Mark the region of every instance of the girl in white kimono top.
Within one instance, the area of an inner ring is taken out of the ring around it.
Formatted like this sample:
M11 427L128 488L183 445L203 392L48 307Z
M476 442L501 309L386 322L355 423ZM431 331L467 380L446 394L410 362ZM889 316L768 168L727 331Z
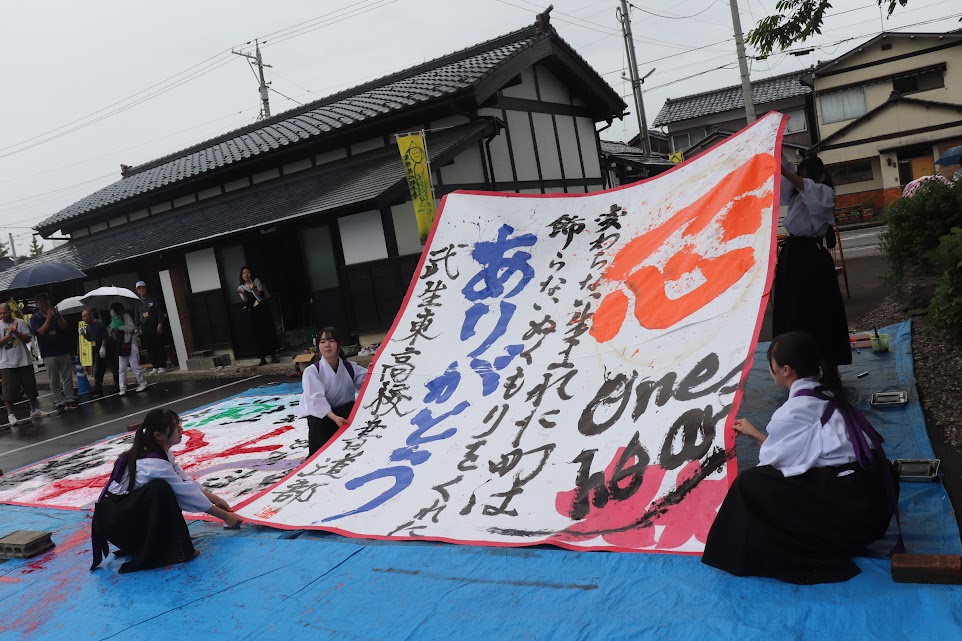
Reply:
M119 572L124 573L165 566L191 560L196 556L182 511L205 512L223 520L229 528L238 528L242 520L223 499L205 489L177 464L169 449L181 442L182 428L180 418L172 410L156 409L149 412L135 433L132 447L119 457L95 507L91 531L93 550L93 571L109 553L109 542L119 547L117 556L131 556L130 560L121 565Z
M311 456L333 438L348 422L357 396L367 375L367 369L346 359L341 352L342 343L334 327L322 328L318 335L319 358L305 369L302 376L302 392L298 412L299 416L307 417L309 430L309 456Z
M789 207L783 224L790 235L781 241L773 287L773 336L790 331L803 331L812 335L818 343L824 358L833 366L852 363L846 314L832 257L824 246L824 238L836 239L833 232L835 196L831 178L821 160L815 156L808 156L798 166L796 170L783 161L781 172L780 203Z
M897 505L897 484L882 449L882 439L858 411L846 403L833 367L820 363L818 347L811 335L793 331L776 337L769 348L768 358L774 382L791 390L788 401L774 412L765 434L744 419L734 421L735 431L760 441L759 466L739 473L717 515L706 542L702 562L738 576L764 576L800 584L846 581L860 572L851 557L853 553L884 535Z

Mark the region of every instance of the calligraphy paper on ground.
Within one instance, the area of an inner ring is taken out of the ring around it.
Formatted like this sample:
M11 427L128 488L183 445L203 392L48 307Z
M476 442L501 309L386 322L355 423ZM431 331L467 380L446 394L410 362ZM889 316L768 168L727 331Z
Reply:
M428 539L492 545L558 544L569 548L699 552L735 469L726 449L742 376L746 373L765 306L773 261L773 229L782 115L771 114L709 152L643 184L577 197L529 197L484 193L449 194L404 305L371 370L349 426L302 468L240 510L244 518L279 527L328 529L351 536Z
M302 463L307 454L306 419L295 419L299 386L287 385L271 390L262 388L183 414L183 441L172 449L180 466L203 485L233 505L274 485ZM115 459L131 446L134 435L130 432L27 467L0 477L0 503L7 503L57 508L92 508L111 473Z

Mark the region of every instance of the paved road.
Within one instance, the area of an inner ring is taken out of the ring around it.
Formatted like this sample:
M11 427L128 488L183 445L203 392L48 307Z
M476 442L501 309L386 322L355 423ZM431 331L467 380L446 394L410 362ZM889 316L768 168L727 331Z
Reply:
M10 471L55 455L82 447L98 440L124 432L130 425L139 422L148 411L157 407L165 407L182 412L205 405L281 378L258 375L239 379L209 379L197 381L179 381L166 383L162 380L152 379L149 389L139 394L128 393L123 399L115 394L104 398L82 404L79 409L62 415L22 422L15 426L0 425L0 469ZM16 409L18 415L26 415L26 403ZM41 398L41 405L50 400Z
M840 233L842 247L846 260L881 255L878 235L887 228L883 226L856 230L844 231Z

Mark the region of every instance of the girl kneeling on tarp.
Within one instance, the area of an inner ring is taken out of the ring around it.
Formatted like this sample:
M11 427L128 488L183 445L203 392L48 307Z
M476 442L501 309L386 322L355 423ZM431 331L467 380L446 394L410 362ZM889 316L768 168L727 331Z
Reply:
M308 418L309 456L316 452L334 436L349 419L356 397L360 390L368 371L356 363L348 361L341 350L342 344L335 328L327 327L320 330L318 337L319 358L306 368L302 376L303 391L299 405L299 416Z
M242 520L223 499L206 490L177 464L170 449L182 441L182 422L176 413L166 409L154 409L147 414L135 433L132 447L117 459L110 477L95 507L92 525L93 563L91 570L97 567L109 552L108 541L121 548L116 554L131 556L130 560L121 565L119 572L124 573L166 566L193 559L197 554L192 544L182 511L205 512L223 520L229 528L238 528Z
M799 585L845 581L861 572L850 557L858 550L883 536L897 507L898 485L881 445L882 439L859 411L845 400L833 366L820 366L819 348L810 334L791 332L775 337L767 353L774 383L789 388L789 398L772 416L765 435L744 419L735 420L733 429L760 442L759 466L739 473L721 507L708 536L702 562L738 576L767 576Z

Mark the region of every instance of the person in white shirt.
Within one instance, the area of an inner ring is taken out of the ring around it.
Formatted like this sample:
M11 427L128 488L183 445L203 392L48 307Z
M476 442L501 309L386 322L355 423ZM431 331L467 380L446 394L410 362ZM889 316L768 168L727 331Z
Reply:
M303 391L300 400L298 414L308 419L309 433L309 457L316 452L335 436L337 432L347 424L356 398L367 375L367 370L356 363L347 361L341 349L342 343L335 328L327 327L320 330L318 337L319 357L306 368L302 376Z
M822 242L834 225L835 194L832 181L822 161L817 156L809 156L798 165L797 172L783 160L780 194L781 204L789 207L783 224L790 235L780 243L773 288L773 336L794 330L808 332L816 339L826 360L833 365L850 364L852 359L846 314L833 259Z
M132 447L119 457L95 507L91 530L94 560L90 570L95 569L109 552L108 541L121 548L116 554L132 556L131 560L121 565L119 572L124 573L161 567L192 560L196 555L182 511L207 513L222 520L232 529L239 527L242 520L223 499L205 489L179 466L170 450L181 442L183 430L179 416L168 408L149 411L135 433Z
M773 415L764 434L744 418L734 421L734 431L760 442L759 466L741 472L731 486L708 535L702 562L738 576L764 576L799 584L846 581L860 572L851 558L853 553L884 535L897 505L897 484L890 464L885 460L880 437L857 409L847 404L833 368L820 361L818 347L812 336L798 331L776 336L768 350L768 360L774 382L789 389L789 398Z
M2 377L3 399L8 415L8 424L14 427L19 421L14 413L14 405L21 391L27 398L30 408L30 418L38 418L46 415L37 405L38 394L31 353L28 346L32 339L31 331L24 320L14 318L10 308L6 303L0 303L0 377Z

